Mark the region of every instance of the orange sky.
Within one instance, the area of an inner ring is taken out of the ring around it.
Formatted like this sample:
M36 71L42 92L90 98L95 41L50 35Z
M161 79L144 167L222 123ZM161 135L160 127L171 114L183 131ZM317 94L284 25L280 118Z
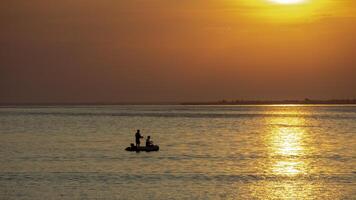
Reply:
M100 0L42 0L20 1L5 0L0 3L0 103L39 102L104 102L203 101L226 99L302 99L306 97L313 98L356 98L356 0L307 0L302 4L276 4L268 0Z

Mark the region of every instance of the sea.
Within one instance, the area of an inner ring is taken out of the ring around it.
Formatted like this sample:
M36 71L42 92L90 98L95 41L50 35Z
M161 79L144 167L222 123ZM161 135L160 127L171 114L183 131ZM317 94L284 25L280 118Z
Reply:
M102 106L14 106L0 108L0 200L35 199L62 199L66 200L79 199L122 199L126 200L157 199L319 199L327 200L346 199L356 199L356 105L247 105L241 106L211 105L104 105ZM144 137L150 136L161 149L157 152L129 152L124 149L135 141L134 134L138 128Z

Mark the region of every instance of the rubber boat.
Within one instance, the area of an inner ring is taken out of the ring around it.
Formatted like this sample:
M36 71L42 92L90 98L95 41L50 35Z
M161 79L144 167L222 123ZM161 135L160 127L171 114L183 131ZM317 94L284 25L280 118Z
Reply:
M155 151L159 151L159 147L158 145L148 146L141 146L137 148L136 146L132 145L131 146L126 148L125 150L128 151L136 151L134 152L144 151L148 152Z

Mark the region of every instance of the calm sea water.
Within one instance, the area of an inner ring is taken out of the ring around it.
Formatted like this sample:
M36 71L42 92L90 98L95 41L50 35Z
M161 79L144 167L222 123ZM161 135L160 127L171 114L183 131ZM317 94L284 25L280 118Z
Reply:
M85 107L16 107L0 108L0 199L356 199L356 106L93 106ZM150 135L161 148L160 152L127 152L123 150L133 142L136 129L141 129L144 136Z

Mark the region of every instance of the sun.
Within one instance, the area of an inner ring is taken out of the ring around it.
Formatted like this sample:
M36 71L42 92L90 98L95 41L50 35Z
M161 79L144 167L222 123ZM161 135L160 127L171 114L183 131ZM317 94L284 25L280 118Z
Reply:
M271 2L279 4L299 4L304 2L307 0L268 0Z
M329 0L239 0L246 6L250 8L248 12L242 13L251 18L255 18L256 21L267 21L273 23L297 23L309 21L317 20L322 10L327 9L330 4Z

